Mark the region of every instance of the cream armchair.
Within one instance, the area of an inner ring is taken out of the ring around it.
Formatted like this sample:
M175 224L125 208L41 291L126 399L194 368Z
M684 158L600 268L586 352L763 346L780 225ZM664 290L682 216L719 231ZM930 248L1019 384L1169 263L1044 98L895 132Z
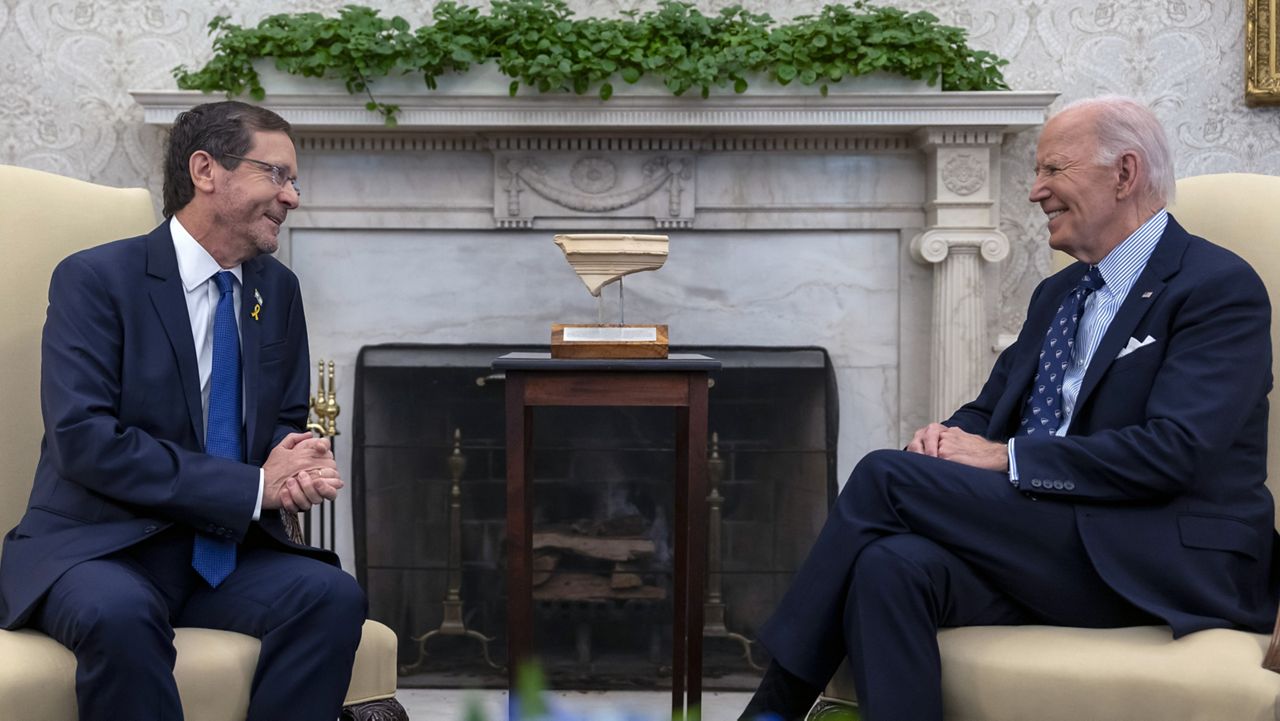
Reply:
M956 628L940 631L944 701L947 721L1275 721L1280 718L1280 674L1267 669L1278 669L1275 636L1220 629L1198 632L1174 641L1167 626L1102 629L1025 626ZM1270 289L1273 305L1280 297L1280 177L1221 173L1178 180L1177 201L1169 209L1187 230L1227 247L1250 262ZM1280 500L1280 419L1272 415L1269 433L1269 487ZM853 699L852 680L843 666L810 718L822 714L834 699ZM1272 314L1273 374L1280 378L1280 321Z
M54 265L71 252L110 240L145 233L157 223L147 190L110 188L37 171L0 165L0 236L4 257L0 267L0 395L5 407L0 422L0 534L16 525L26 506L42 433L38 394L40 335L45 313L48 283ZM183 627L176 632L177 659L175 672L187 721L230 721L246 718L251 680L259 649L259 640L236 633ZM32 630L0 631L0 706L28 721L75 721L77 712L74 684L75 659L71 653L49 637ZM407 714L395 699L397 638L389 628L375 621L366 621L342 718L357 721L407 721Z

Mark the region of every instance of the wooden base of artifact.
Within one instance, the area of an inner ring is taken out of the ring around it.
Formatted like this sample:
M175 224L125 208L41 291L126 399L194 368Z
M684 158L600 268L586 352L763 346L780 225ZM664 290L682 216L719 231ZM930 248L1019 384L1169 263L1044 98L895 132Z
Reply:
M577 325L556 324L552 325L551 356L558 359L663 359L668 357L668 331L666 325Z

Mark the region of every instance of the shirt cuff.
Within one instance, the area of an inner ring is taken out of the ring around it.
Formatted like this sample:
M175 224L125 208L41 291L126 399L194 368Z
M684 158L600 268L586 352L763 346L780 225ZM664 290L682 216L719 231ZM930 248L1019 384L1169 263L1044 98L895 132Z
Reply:
M260 520L265 486L265 471L260 468L259 471L259 485L256 503L252 519L254 521Z
M1010 438L1007 444L1007 451L1009 472L1009 482L1016 488L1020 488L1020 483L1017 469L1014 445L1015 439Z

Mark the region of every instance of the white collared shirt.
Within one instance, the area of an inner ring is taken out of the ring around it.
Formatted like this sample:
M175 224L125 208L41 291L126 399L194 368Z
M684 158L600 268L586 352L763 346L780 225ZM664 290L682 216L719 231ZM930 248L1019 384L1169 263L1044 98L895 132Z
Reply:
M241 305L241 288L243 281L243 271L240 265L224 269L174 216L170 221L170 228L189 317L198 369L202 408L202 418L207 433L208 413L212 368L213 323L220 292L213 278L216 273L228 269L235 277L236 281L233 285L233 297L237 328ZM253 519L257 521L260 517L264 488L264 474L260 468L259 491ZM242 423L246 410L246 404L242 404Z

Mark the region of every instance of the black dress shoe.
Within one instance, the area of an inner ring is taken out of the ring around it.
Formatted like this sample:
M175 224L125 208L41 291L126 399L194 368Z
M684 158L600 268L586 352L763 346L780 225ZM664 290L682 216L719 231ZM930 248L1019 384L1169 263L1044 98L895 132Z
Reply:
M780 666L776 660L770 663L756 691L741 715L738 721L760 721L765 718L774 721L802 721L818 697L822 689L811 685Z

